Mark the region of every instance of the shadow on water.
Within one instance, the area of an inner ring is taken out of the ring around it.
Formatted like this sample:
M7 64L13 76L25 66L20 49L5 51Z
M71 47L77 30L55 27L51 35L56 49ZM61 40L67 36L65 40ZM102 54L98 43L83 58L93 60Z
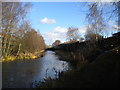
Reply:
M6 62L2 63L2 87L5 88L25 88L36 87L32 85L35 85L33 84L39 82L43 82L45 78L50 78L48 77L54 78L58 78L57 72L65 71L70 69L70 67L68 63L64 61L60 60L59 59L57 55L55 55L55 52L51 51L47 51L46 53L45 51L45 56L41 58L34 60L26 60L22 61L18 60L11 62Z

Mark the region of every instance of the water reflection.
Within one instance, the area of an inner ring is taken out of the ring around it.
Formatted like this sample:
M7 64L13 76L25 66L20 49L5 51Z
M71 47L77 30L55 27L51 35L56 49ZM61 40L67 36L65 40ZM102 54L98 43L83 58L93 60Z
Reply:
M48 54L45 55L45 57L43 57L41 61L42 65L42 69L40 74L43 76L41 76L42 78L47 75L47 77L55 78L56 71L60 71L59 72L68 70L69 66L68 68L68 63L64 61L59 61L58 55L57 57L54 53L55 52L50 51L46 53ZM44 71L45 70L47 71Z
M54 54L56 53L55 52L49 51L48 50L45 54L45 56L39 59L35 60L31 60L29 61L30 60L20 61L18 60L13 62L5 63L2 64L3 68L2 73L3 75L2 80L3 78L2 85L3 83L3 88L26 88L33 87L33 84L31 83L35 82L44 81L44 78L50 77L52 78L56 78L58 77L57 72L65 71L69 69L69 66L67 62L59 60L58 56Z

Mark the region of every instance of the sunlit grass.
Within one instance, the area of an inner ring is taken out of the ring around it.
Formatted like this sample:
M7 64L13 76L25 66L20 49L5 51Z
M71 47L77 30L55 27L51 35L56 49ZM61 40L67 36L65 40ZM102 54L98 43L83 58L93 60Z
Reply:
M8 62L18 60L33 60L38 58L44 55L43 52L44 54L44 50L40 50L40 51L33 53L29 53L16 56L6 56L2 57L1 62Z

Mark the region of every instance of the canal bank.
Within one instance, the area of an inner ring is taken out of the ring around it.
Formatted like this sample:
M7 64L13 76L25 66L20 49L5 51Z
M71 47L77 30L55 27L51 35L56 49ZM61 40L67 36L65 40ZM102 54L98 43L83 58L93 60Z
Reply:
M61 75L60 74L60 78L54 80L50 79L47 82L37 88L120 88L120 83L119 85L120 79L120 69L119 71L120 65L120 47L117 47L113 49L102 53L96 57L94 61L91 62L86 64L85 66L80 69L76 70L77 69L73 69L70 71L66 72ZM80 65L79 66L80 68Z
M10 56L5 56L1 58L1 62L8 62L18 60L31 60L39 58L44 56L44 54L45 50L43 50L33 53L26 53L24 54L22 53L18 55L15 56L11 55L13 56L8 55Z
M58 78L58 73L64 71L66 71L70 69L69 63L68 63L65 61L59 60L59 58L56 54L55 56L55 52L51 51L49 51L45 52L45 55L41 58L40 58L33 60L23 60L25 61L16 60L12 62L3 62L2 65L2 87L5 88L32 88L36 87L36 84L43 82L44 82L45 79L50 77L51 78Z

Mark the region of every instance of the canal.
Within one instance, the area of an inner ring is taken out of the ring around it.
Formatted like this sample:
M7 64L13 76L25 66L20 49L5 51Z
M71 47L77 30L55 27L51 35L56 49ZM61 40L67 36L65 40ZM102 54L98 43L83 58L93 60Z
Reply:
M30 87L34 88L36 83L40 83L45 81L43 80L46 79L50 77L51 78L59 78L58 76L58 72L60 72L70 70L70 64L65 61L59 60L59 58L56 54L55 52L51 51L46 51L44 56L41 58L40 58L33 60L18 60L10 62L3 62L2 65L2 88L32 88Z

